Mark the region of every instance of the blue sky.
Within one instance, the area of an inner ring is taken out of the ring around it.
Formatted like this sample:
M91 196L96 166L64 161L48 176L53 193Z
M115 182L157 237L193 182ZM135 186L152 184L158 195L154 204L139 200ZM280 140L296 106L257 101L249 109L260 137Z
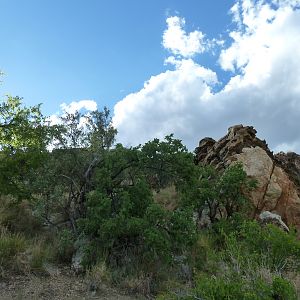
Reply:
M300 112L300 0L202 0L159 0L155 1L137 0L89 0L85 1L63 0L0 0L1 25L0 70L5 73L0 86L0 96L7 94L22 96L27 105L43 104L43 112L55 121L63 110L103 108L104 104L111 108L114 126L119 130L118 140L126 145L135 145L156 137L161 138L172 132L192 150L201 138L208 136L218 139L225 134L228 127L236 124L253 125L257 130L260 137L266 139L273 151L300 151L300 134L298 128Z
M121 1L107 0L90 0L86 1L62 0L41 1L37 0L0 0L1 21L0 32L1 43L0 52L0 68L5 74L0 91L2 95L8 93L24 97L24 101L31 105L41 102L46 113L52 113L57 110L61 102L68 102L81 99L95 99L100 106L107 105L111 107L126 94L138 90L151 75L160 73L165 68L163 64L166 54L161 44L162 33L166 26L166 16L176 14L183 15L189 21L187 26L190 30L200 28L213 37L225 31L230 22L228 11L234 1L162 0L158 1L134 0ZM205 63L210 64L208 59Z

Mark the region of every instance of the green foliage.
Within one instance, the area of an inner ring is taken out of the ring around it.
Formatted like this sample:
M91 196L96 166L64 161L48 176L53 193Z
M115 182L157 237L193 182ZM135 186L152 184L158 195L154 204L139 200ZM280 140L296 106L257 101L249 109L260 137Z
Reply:
M70 263L72 258L72 256L75 250L74 248L74 244L75 240L73 235L71 231L67 229L63 229L58 233L56 249L55 257L59 262Z
M140 156L141 165L149 183L151 184L151 187L157 191L173 184L178 187L186 184L192 176L195 166L193 162L193 156L187 150L180 140L173 138L173 134L165 137L165 140L161 141L159 139L155 139L146 143L141 147Z
M245 193L256 187L256 183L252 180L248 179L241 163L236 163L227 168L224 172L217 172L216 169L211 166L199 166L192 176L193 179L189 181L188 187L181 189L183 205L192 207L197 212L200 218L204 210L207 210L211 222L214 223L222 218L229 219L236 213L238 212L246 214L250 207L250 204L245 195Z
M214 224L213 228L199 233L197 241L190 252L189 263L194 270L195 277L194 278L195 288L190 288L180 292L173 290L166 295L161 299L271 299L297 299L297 295L294 284L287 279L290 274L297 274L299 267L299 250L300 243L294 233L287 233L272 225L262 226L255 221L245 220L240 213L229 219L224 219Z
M78 235L77 220L85 215L86 211L86 198L88 193L94 189L93 184L99 166L112 163L109 159L110 148L114 142L116 131L112 126L108 108L104 108L104 111L95 111L84 115L77 111L73 114L65 113L61 118L62 124L59 126L56 138L51 145L55 147L51 153L47 153L44 163L37 171L43 177L36 177L31 189L35 190L37 210L40 216L51 226L59 226L61 221L68 221L72 228L73 234ZM53 215L61 216L57 220L53 220Z
M267 300L278 299L292 300L297 299L295 289L290 282L280 277L276 277L269 283L263 280L263 278L257 277L251 280L247 280L247 278L236 276L232 276L232 278L202 276L197 279L196 287L194 290L194 295L203 299L213 299L252 300L258 300L263 299ZM184 297L181 299L194 299L191 297Z
M254 290L257 282L252 282L252 287L249 286L247 287L241 278L228 279L220 277L211 277L211 278L203 276L202 278L200 277L197 281L197 285L195 291L196 295L204 298L205 299L210 299L214 300L219 299L253 299L270 299L271 293L268 291L266 286L260 284L260 289L257 295Z
M102 247L102 252L109 253L111 259L115 259L117 264L120 264L117 260L131 253L139 253L146 259L150 259L161 260L165 262L170 262L174 254L182 251L192 243L195 231L190 212L177 210L172 212L165 209L160 205L154 202L151 191L144 181L138 181L135 186L125 187L119 191L115 191L113 199L99 192L92 192L89 198L87 216L82 222L83 232L94 240L94 247Z
M105 150L109 150L113 146L117 132L117 130L113 127L109 109L105 106L102 112L97 110L92 112L87 116L88 132L89 142L93 150L94 151Z
M189 264L195 273L202 272L207 272L213 274L218 271L219 267L218 263L220 254L216 251L218 250L216 246L215 240L215 236L208 231L202 230L204 231L199 232L197 236L196 240L188 256Z
M71 113L65 112L61 119L62 124L60 127L60 135L57 136L56 146L59 148L68 149L86 148L94 152L99 152L110 149L114 142L117 131L112 125L109 108L104 107L103 111L96 110L85 114L83 114L78 111Z
M22 105L21 98L8 96L6 100L0 104L0 191L1 195L11 194L20 198L26 196L30 196L30 173L39 166L43 158L43 154L46 150L46 148L51 139L53 128L49 127L45 119L40 111L40 105L28 108Z
M182 253L192 244L195 236L195 225L192 219L192 211L188 209L181 209L167 210L162 204L154 202L153 193L153 187L157 190L174 184L179 185L190 178L185 173L180 175L180 170L185 170L184 163L189 169L193 163L192 157L187 152L179 140L175 140L170 136L163 142L156 139L142 147L125 149L122 145L118 144L115 148L103 153L101 162L95 169L94 176L91 181L93 189L89 193L86 205L86 215L80 220L82 233L92 241L87 248L86 263L91 264L99 259L103 260L104 256L108 256L108 262L116 266L129 264L125 260L132 260L136 256L144 261L144 268L147 262L151 265L154 258L156 262L171 264L174 255ZM156 183L153 178L160 178Z
M295 300L297 299L297 295L295 289L295 288L292 284L292 283L285 279L281 277L275 276L277 277L274 277L272 285L273 291L273 298L277 299Z
M257 222L253 221L252 222L248 221L242 223L241 227L227 236L227 249L232 249L233 246L239 247L239 257L246 254L248 258L252 256L253 262L263 263L271 269L277 272L299 270L300 264L300 242L294 233L286 233L276 226L270 224L262 228Z
M158 299L190 300L194 299L213 300L227 299L230 300L262 300L260 299L269 300L277 299L288 300L296 300L297 297L295 289L290 282L280 277L274 277L272 281L269 283L258 277L248 282L247 279L235 276L231 278L219 277L210 277L206 275L202 275L197 279L195 288L189 292L183 291L180 296L175 293L170 293Z
M29 108L22 106L21 98L8 96L5 102L2 102L0 106L0 141L2 150L9 151L11 154L14 151L28 151L32 149L45 149L48 141L45 137L45 119L40 111L40 105Z
M226 212L227 218L229 218L236 212L244 210L249 204L249 202L245 196L245 193L256 186L255 182L253 180L249 180L246 173L243 169L242 163L236 163L231 166L225 170L225 171L221 176L217 185L219 196L221 206L225 208Z

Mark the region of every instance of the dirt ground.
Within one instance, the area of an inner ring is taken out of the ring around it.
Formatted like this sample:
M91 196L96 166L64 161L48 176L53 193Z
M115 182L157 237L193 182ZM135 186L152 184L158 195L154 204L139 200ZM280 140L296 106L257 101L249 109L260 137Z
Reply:
M53 269L49 271L47 276L36 275L32 274L26 275L14 275L8 276L4 279L0 279L0 300L9 300L13 299L22 300L63 300L67 299L74 300L88 300L92 299L119 300L144 299L140 297L128 296L111 288L104 285L96 287L87 281L84 277L76 276L67 270L53 268Z

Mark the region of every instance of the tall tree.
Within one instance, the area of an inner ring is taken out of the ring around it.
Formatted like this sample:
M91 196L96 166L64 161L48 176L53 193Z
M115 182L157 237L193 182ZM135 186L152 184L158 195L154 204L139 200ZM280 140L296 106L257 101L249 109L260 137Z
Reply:
M109 110L105 107L103 111L95 111L82 114L81 112L69 113L65 113L61 118L60 134L53 144L54 148L39 171L43 176L38 177L35 184L37 192L40 196L40 203L41 213L48 223L54 225L58 225L57 221L53 220L52 216L56 213L64 214L62 221L66 221L70 222L74 233L77 234L77 220L85 216L86 208L86 198L88 193L93 189L94 181L94 174L96 169L103 164L106 157L115 140L116 130L113 128Z
M51 131L48 123L40 110L40 105L30 107L22 106L22 98L8 96L0 105L0 194L11 194L18 197L29 196L29 182L28 178L29 172L37 167L41 161L44 153L46 153L48 145L51 139Z

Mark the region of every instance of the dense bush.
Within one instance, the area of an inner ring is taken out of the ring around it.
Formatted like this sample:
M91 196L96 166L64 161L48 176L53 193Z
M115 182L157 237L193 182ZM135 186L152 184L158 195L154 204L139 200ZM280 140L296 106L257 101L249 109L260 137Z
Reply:
M195 234L195 226L192 220L191 212L182 210L168 211L159 204L154 202L151 190L147 186L142 180L134 186L125 188L114 195L114 200L118 203L118 207L112 206L112 200L105 195L95 191L90 194L88 204L88 209L86 218L82 220L83 233L92 238L92 242L88 251L89 255L89 263L94 262L98 258L90 256L98 253L105 253L118 264L118 260L123 260L132 254L139 254L144 260L152 260L164 262L170 262L175 254L180 254L192 244Z
M251 205L245 194L256 187L256 182L248 178L241 163L236 163L219 173L213 166L200 166L192 171L193 173L185 185L178 187L182 197L182 205L192 207L198 214L198 218L201 219L204 210L206 211L211 223L215 223L223 219L231 219L236 212L243 213L245 217L251 208Z

